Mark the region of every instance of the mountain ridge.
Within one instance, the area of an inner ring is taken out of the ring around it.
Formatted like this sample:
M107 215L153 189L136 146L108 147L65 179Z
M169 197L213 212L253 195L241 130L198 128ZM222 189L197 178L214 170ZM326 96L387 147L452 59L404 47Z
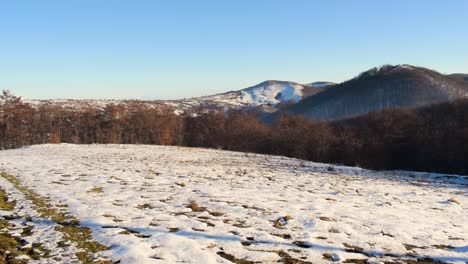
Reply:
M103 108L109 104L125 104L136 101L144 103L150 107L157 107L164 105L175 108L176 113L180 114L184 112L189 112L203 107L216 108L238 109L243 108L254 108L263 105L275 106L284 103L298 102L304 98L323 91L327 86L334 84L329 82L320 82L316 86L314 83L308 84L302 84L290 81L271 80L267 80L256 85L238 90L230 91L216 94L185 99L163 100L114 100L84 99L80 100L76 99L27 100L25 101L37 106L41 103L48 103L70 108L90 107L99 108Z
M96 108L103 108L110 104L122 104L127 105L133 102L140 102L151 108L172 108L175 114L192 113L201 110L256 109L267 119L273 120L279 114L288 112L305 116L316 119L336 119L365 113L391 107L412 107L452 100L468 96L468 74L457 73L445 75L429 69L406 64L385 65L367 70L346 81L339 83L334 83L322 81L305 84L290 81L268 80L247 88L211 95L175 100L154 100L150 101L130 100L75 100L71 99L43 100L25 100L34 105L46 103L73 109L79 109L87 107Z
M316 95L311 96L294 105L290 105L280 112L297 114L316 119L337 119L371 112L390 107L414 107L447 101L451 101L460 98L468 97L468 83L449 75L445 75L429 69L405 64L398 65L386 65L370 69L345 82L335 85Z

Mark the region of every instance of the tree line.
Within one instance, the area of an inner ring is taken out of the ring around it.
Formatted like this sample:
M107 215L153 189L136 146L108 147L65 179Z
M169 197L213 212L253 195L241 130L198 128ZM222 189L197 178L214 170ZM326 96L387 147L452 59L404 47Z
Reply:
M90 107L71 109L45 103L35 106L25 103L18 97L4 90L0 98L0 149L16 148L28 145L50 143L96 144L148 144L214 148L228 150L280 155L319 162L332 163L375 169L394 169L468 174L468 99L447 103L443 103L415 109L394 108L337 121L313 121L301 116L291 115L282 115L271 124L264 123L255 111L208 111L201 109L196 113L181 115L175 115L172 108L154 108L142 103L134 102L126 104L110 104L101 109Z

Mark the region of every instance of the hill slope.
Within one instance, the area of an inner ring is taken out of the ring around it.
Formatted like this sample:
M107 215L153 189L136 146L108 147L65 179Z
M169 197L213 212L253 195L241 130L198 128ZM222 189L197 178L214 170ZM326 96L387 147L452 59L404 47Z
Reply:
M0 186L8 195L28 190L38 195L8 196L18 203L12 212L1 211L2 215L16 215L7 223L17 223L51 225L48 221L41 222L28 199L42 197L60 213L75 217L83 228L89 228L91 237L104 246L94 258L101 256L122 263L331 263L419 263L418 259L426 259L424 263L464 263L468 260L466 224L468 220L466 209L468 198L465 194L467 180L460 177L408 172L378 172L354 168L315 163L281 157L202 149L137 145L43 145L0 152L0 171L6 171L10 176L0 178ZM49 257L64 257L55 240L47 239L40 229L33 228L27 236L19 230L11 230L11 234L23 235L28 244L40 242L43 248L51 251ZM42 258L40 263L55 263ZM70 228L58 228L61 232Z
M457 78L462 80L464 81L468 81L468 74L464 74L459 73L455 74L448 75L451 77Z
M379 68L374 68L363 73L353 79L337 85L332 86L321 93L309 97L296 104L287 107L283 112L289 112L304 115L311 118L322 119L337 119L345 117L379 110L384 108L401 106L406 107L415 107L462 98L468 96L468 83L459 78L447 75L443 75L439 73L428 69L406 65L388 66L390 65Z

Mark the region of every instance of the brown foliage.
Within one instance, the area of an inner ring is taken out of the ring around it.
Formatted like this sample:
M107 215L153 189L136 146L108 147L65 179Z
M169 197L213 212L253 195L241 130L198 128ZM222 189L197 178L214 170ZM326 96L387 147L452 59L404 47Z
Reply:
M0 97L0 149L15 148L27 145L48 143L105 144L146 144L173 145L214 148L239 151L281 155L320 162L337 163L376 169L399 169L468 174L468 100L463 100L415 109L393 108L348 119L330 122L313 122L303 117L291 115L283 115L270 125L262 122L255 112L235 111L227 112L203 109L198 112L179 116L175 115L172 109L157 109L138 102L117 105L109 104L103 109L88 108L80 109L70 109L44 104L34 107L22 102L20 98L5 90Z

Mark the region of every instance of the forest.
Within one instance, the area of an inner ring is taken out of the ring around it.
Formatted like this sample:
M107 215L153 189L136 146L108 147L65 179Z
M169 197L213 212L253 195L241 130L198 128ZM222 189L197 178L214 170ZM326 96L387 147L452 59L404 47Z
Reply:
M6 90L0 96L0 149L17 148L30 145L52 143L97 144L147 144L213 148L219 149L266 154L280 155L319 162L338 164L381 170L407 170L462 174L468 174L468 99L411 109L407 108L393 108L335 121L314 121L301 116L285 114L279 117L271 124L263 122L255 111L208 111L201 109L196 113L175 115L172 108L151 108L144 104L136 102L125 104L110 104L102 109L90 108L70 109L45 103L34 107Z

